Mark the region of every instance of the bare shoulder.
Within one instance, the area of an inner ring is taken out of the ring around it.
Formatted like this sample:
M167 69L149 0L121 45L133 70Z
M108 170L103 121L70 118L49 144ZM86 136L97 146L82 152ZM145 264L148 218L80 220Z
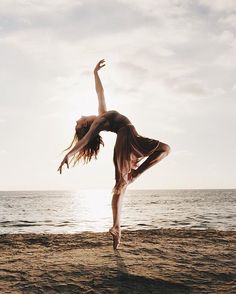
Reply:
M100 125L102 125L104 130L105 130L109 129L110 125L109 121L109 117L111 116L113 112L116 112L113 110L108 110L110 111L105 111L102 113L96 116L95 120L94 120L93 124Z
M103 121L110 118L108 117L114 116L121 115L118 111L114 110L107 110L109 111L104 111L104 112L96 116L95 117L94 122L98 123L101 122L105 122Z
M107 111L104 112L96 116L95 117L93 123L94 124L98 125L99 124L104 124L107 120Z

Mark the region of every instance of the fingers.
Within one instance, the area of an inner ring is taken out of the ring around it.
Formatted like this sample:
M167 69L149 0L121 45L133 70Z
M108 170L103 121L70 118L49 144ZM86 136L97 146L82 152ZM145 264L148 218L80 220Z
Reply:
M67 155L64 160L64 163L66 163L68 170L69 168L69 164Z
M105 62L105 59L101 59L103 60L100 60L98 64L100 68L104 66L106 65L104 63L103 65L101 64Z
M68 170L69 168L69 164L68 159L64 159L66 160L63 160L59 167L57 171L59 171L61 175L62 171L62 168L65 163L66 163Z
M100 66L101 63L105 62L105 59L100 60L97 64L97 66Z
M62 171L62 166L60 165L57 171L61 172L60 173L61 175Z
M62 168L63 164L61 162L61 164L57 170L58 171L59 171L61 175L62 171Z
M101 59L97 64L94 70L96 72L100 70L101 68L105 66L105 64L103 64L105 61L105 59Z

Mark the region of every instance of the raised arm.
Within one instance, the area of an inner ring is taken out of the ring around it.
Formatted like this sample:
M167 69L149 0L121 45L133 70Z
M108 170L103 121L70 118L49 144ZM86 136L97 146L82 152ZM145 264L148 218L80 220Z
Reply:
M94 70L95 84L95 88L97 93L99 105L98 106L98 111L99 115L102 114L107 111L106 106L105 100L104 91L101 81L99 77L98 72L105 64L101 64L105 62L105 60L103 59L99 61Z

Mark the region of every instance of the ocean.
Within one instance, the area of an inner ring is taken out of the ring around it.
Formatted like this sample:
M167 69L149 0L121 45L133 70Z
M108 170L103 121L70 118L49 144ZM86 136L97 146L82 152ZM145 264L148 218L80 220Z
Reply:
M101 232L108 231L112 224L112 218L111 203L112 195L110 190L82 190L80 191L0 191L0 234L11 233L76 233L86 231ZM232 190L127 190L123 200L121 220L121 228L129 230L146 229L173 228L186 228L204 230L204 229L235 230L236 218L236 189Z

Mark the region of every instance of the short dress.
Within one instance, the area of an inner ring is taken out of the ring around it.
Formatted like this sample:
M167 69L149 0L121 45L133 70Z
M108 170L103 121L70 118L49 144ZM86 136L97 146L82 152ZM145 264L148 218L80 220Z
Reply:
M127 117L114 110L106 112L106 117L109 122L109 131L113 132L117 134L116 142L114 147L113 160L115 167L115 178L116 182L113 188L112 193L120 193L122 189L126 184L128 180L128 174L132 171L130 170L138 168L138 163L145 157L151 155L158 147L161 141L142 136L137 132L134 126Z

